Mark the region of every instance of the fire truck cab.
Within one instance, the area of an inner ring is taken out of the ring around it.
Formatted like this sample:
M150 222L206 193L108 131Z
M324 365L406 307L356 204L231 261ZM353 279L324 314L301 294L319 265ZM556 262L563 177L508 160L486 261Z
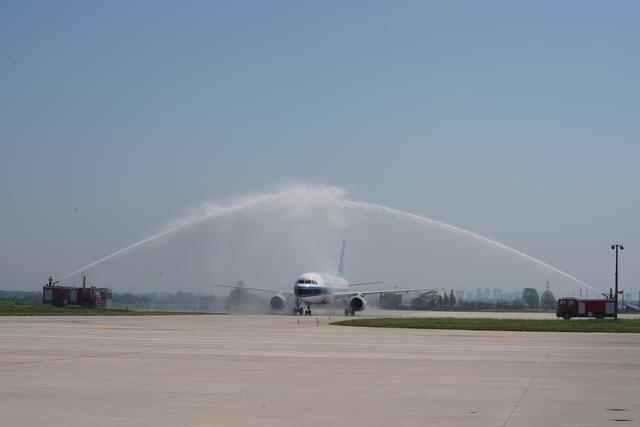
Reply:
M556 316L568 320L573 317L594 317L598 319L615 316L615 299L579 299L572 297L562 297L558 301Z

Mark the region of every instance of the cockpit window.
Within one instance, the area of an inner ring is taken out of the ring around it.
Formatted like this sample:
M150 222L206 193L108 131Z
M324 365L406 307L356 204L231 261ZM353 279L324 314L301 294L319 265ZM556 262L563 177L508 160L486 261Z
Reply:
M305 280L305 284L310 284L313 282L310 280Z
M299 284L303 284L304 282L304 280L302 279L300 279L296 282Z

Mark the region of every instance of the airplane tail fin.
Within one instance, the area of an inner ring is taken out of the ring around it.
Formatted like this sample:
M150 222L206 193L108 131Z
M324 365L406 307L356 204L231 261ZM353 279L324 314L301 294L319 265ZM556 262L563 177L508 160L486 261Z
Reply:
M346 240L342 240L342 246L340 258L338 268L338 276L343 277L344 275L344 260L345 248Z

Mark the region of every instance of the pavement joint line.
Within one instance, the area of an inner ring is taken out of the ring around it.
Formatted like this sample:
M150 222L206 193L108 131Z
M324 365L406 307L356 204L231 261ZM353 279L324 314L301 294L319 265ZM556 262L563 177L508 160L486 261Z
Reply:
M0 338L27 338L50 339L91 339L102 340L125 341L143 341L156 342L160 341L165 342L168 340L160 337L133 337L111 336L89 336L67 335L28 335L12 334L10 335L0 335ZM348 346L359 347L382 346L391 348L395 347L402 348L422 348L426 347L432 349L435 347L450 347L451 345L428 343L423 344L413 343L387 343L381 344L377 343L373 344L369 343L349 343ZM281 340L267 340L263 341L230 339L219 340L224 343L245 344L298 344L302 341L294 340L285 341ZM194 338L190 339L180 338L173 338L169 341L178 342L187 342L198 343L202 342L202 338ZM318 345L327 345L342 344L342 343L326 341L318 341L314 342L305 342L305 344ZM457 347L469 347L469 344L461 344ZM514 346L502 346L502 348L518 348ZM482 340L488 336L481 336ZM522 339L529 339L527 337Z
M167 348L155 348L124 352L105 352L97 354L85 354L80 356L62 357L56 357L45 359L36 359L20 362L8 362L4 363L4 366L18 366L45 363L51 363L68 361L73 360L91 359L100 358L118 357L136 354L145 354L177 349L180 347L169 347ZM0 361L0 366L3 364Z
M505 421L502 427L506 427L509 423L526 395L530 389L533 383L537 378L541 370L549 356L558 339L558 336L556 336L553 341L543 358L520 397L517 401L509 415Z

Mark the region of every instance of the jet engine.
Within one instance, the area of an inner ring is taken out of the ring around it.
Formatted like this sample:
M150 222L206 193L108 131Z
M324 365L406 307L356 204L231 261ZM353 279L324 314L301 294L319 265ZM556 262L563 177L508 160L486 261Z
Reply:
M270 305L272 309L276 310L280 310L284 308L286 304L286 299L283 294L279 294L274 296L270 299Z
M352 312L361 311L365 309L367 303L365 297L362 295L357 295L352 297L351 297L349 301L349 308L350 308Z

